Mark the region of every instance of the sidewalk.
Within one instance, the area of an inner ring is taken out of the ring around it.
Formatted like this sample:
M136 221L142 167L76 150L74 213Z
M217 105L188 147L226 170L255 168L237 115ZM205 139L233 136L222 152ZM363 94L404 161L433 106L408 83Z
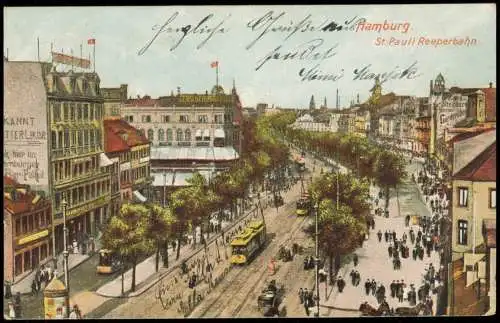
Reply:
M390 283L394 280L404 280L408 287L413 283L417 290L421 286L424 272L424 267L430 263L439 269L439 252L432 251L430 259L426 255L423 261L415 261L411 258L402 259L401 270L393 271L392 259L387 255L387 244L382 237L382 242L378 242L376 231L395 230L400 238L403 233L410 230L404 225L404 215L413 211L416 207L415 197L400 195L401 215L399 215L396 196L391 197L389 205L390 218L375 216L375 230L371 230L368 240L355 252L359 258L359 263L356 268L351 261L341 269L342 276L346 283L343 293L339 293L337 286L328 286L330 295L327 300L321 299L320 306L343 310L358 310L361 303L365 301L375 307L379 307L375 296L365 294L364 285L366 279L375 279L378 285L381 281L386 289L386 297L390 307L395 309L399 307L409 307L409 302L406 300L400 304L396 298L390 297ZM361 279L359 286L355 287L351 284L350 273L352 269L359 271ZM437 306L437 295L431 294L434 304L434 314ZM324 290L326 283L320 283L320 290ZM418 226L412 226L414 230L418 230ZM410 243L410 256L413 249ZM420 204L424 203L419 198Z
M32 271L32 272L13 284L11 288L12 294L14 296L18 291L22 294L31 294L31 285L36 273L36 269ZM77 267L84 262L90 258L94 254L74 254L70 253L68 257L68 263L69 271ZM64 277L64 258L62 253L57 256L57 277L59 278ZM53 269L53 262L54 261L50 260L43 264L47 267L49 265ZM99 241L95 239L95 251L99 250L100 246Z
M155 271L156 255L154 254L136 266L136 291L129 294L128 297L134 297L140 295L147 289L146 286L140 286L141 283L145 282L155 274L163 275L169 272L182 263L182 261L203 249L198 241L197 246L194 250L191 245L185 245L180 247L180 256L178 260L175 260L176 256L176 250L169 246L168 250L169 262L169 268L162 267L162 256L159 257L160 266L158 273ZM122 281L121 275L114 280L99 288L96 292L97 295L108 297L121 297L122 295L121 291ZM129 269L124 275L124 293L127 294L131 289L132 273L132 269ZM211 243L215 238L220 236L220 234L211 234L208 240L206 232L204 235L207 240L207 245ZM232 224L231 222L222 221L221 225L223 233L226 228Z

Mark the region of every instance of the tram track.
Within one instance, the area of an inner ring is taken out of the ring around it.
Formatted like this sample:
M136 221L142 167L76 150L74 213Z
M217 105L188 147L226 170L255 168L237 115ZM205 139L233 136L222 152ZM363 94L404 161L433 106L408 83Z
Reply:
M199 306L200 310L195 310L191 316L202 317L234 317L238 315L245 304L248 300L249 295L253 292L258 284L266 274L267 267L263 260L276 256L279 246L288 240L299 230L303 227L306 217L299 219L295 218L291 225L281 225L279 219L274 219L272 228L268 225L267 232L271 234L275 233L276 241L267 240L265 247L246 267L240 268L232 268L222 285L211 293L214 297L213 300L205 299ZM293 211L293 203L290 203L276 216L281 217ZM274 232L269 230L274 228ZM209 301L208 306L205 302ZM231 312L224 315L227 311ZM237 290L237 293L232 292Z

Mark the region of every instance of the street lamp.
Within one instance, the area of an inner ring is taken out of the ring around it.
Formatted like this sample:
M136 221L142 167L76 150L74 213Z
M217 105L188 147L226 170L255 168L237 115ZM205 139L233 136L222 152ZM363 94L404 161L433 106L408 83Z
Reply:
M63 253L64 259L64 276L65 284L68 295L68 302L66 302L66 315L69 315L69 308L70 310L69 301L70 297L69 274L69 268L68 261L69 253L67 249L67 232L68 230L66 224L66 215L67 203L65 199L63 199L61 203L62 204L63 218L63 237L64 249Z
M314 205L315 213L315 266L315 270L316 288L316 292L317 310L315 313L315 317L319 317L319 277L318 273L319 269L319 244L318 239L319 235L318 230L318 217L319 201L318 203Z

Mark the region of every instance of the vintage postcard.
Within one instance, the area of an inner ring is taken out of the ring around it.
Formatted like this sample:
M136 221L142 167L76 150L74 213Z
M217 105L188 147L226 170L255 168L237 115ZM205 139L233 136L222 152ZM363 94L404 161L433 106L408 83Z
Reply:
M92 7L4 7L4 133L3 137L4 245L4 319L243 318L284 317L437 316L495 315L496 309L496 4L444 4L440 5L288 5Z

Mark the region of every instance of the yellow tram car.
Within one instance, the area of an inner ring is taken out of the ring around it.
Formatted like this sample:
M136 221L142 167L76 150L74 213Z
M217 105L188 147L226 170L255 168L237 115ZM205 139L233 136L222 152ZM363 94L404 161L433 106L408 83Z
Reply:
M248 263L264 245L266 238L266 228L264 222L261 220L249 223L248 227L244 229L244 231L234 238L231 243L232 254L230 260L231 264L240 265Z
M96 269L97 273L100 274L111 274L117 271L120 267L120 263L117 258L116 254L115 254L110 250L105 249L101 249L99 252L99 263Z
M310 202L308 193L304 193L298 201L297 200L296 207L296 212L297 216L306 216L309 214L310 208Z

